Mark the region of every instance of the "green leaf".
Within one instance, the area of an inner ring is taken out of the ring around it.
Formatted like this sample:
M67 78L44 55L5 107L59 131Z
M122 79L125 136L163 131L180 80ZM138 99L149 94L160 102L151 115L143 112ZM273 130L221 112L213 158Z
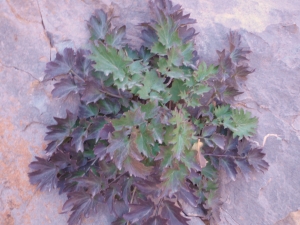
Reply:
M175 157L179 160L181 156L185 149L190 149L191 147L192 139L194 139L194 131L192 123L187 121L186 117L187 117L183 111L179 112L181 111L174 110L173 112L173 116L170 120L171 124L175 125L174 130L172 134L172 138L169 143L174 145L171 148L173 153Z
M145 104L141 104L140 107L141 105L141 110L144 114L145 112L145 119L149 119L154 118L157 114L160 108L159 106L158 108L158 102L156 101L149 101L149 102Z
M240 141L243 137L249 137L253 135L257 126L258 119L255 117L251 117L251 113L250 112L246 112L242 109L233 109L232 114L233 123L234 127L233 133L233 137L237 137L238 136Z
M167 54L167 50L163 44L159 42L156 42L151 48L151 52L155 54L162 55L162 56Z
M95 63L94 67L97 71L101 71L108 75L109 73L113 73L114 80L118 80L123 81L125 77L125 68L130 64L131 60L129 57L124 57L125 54L121 54L122 49L119 51L114 48L109 46L105 46L105 45L101 43L100 42L98 46L93 46L92 49L92 53L89 58L95 61Z
M179 49L175 47L172 47L168 52L168 66L171 67L174 65L174 66L178 66L178 67L182 65L183 63L183 56L182 58L181 53Z
M140 98L145 99L149 99L150 97L150 92L153 91L159 92L164 91L165 91L164 79L157 76L156 72L154 70L150 70L152 71L146 72L146 74L143 81L143 85L137 93L139 94ZM152 98L156 97L152 95Z
M199 83L200 82L204 80L207 80L209 77L209 75L213 75L217 73L218 71L218 67L216 66L210 65L208 69L207 66L205 62L201 62L203 63L199 64L198 69L196 72L196 79Z
M137 149L147 157L151 157L153 156L153 152L152 149L154 145L154 139L152 135L152 133L145 125L141 125L140 127L139 125L139 129L135 128L134 127L131 133L131 137L130 137L135 144L136 142L137 148Z
M199 84L195 86L194 87L192 91L194 91L192 92L198 95L203 95L205 93L210 91L211 89L212 88L208 86L203 84Z
M149 125L149 130L153 131L152 132L152 134L155 140L156 141L161 144L162 144L164 137L164 132L165 132L163 124L159 121L159 118L154 118L156 119L152 119Z
M143 123L145 123L145 113L142 113L140 108L136 108L134 111L130 110L124 113L122 117L118 119L114 119L112 120L112 124L116 130L120 130L124 127L130 128L134 126L140 125Z
M184 183L186 178L187 175L188 177L189 172L185 165L181 163L180 162L177 166L176 164L176 168L169 168L165 169L161 176L162 183L158 185L159 187L162 191L162 197L164 196L168 196L171 198L181 187Z
M176 79L176 80L173 81L172 86L169 90L171 95L171 99L169 99L175 103L177 102L181 99L180 95L180 92L185 91L189 90L188 89L188 87L184 85L185 82Z
M163 44L167 49L169 49L173 46L176 46L181 44L181 39L179 38L175 23L173 21L170 17L167 17L162 23L156 26L157 35L159 39L159 42Z
M212 163L207 163L205 167L204 168L203 167L201 171L202 175L203 175L207 178L211 180L213 180L218 177L216 176L218 175L216 169L210 164Z

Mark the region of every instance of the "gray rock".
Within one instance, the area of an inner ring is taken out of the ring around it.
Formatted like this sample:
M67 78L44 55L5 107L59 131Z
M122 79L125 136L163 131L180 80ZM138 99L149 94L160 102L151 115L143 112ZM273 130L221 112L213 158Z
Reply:
M234 182L230 182L222 172L220 180L220 196L224 203L221 208L221 224L232 225L241 224L246 225L255 224L270 225L284 219L290 212L297 211L300 206L300 174L298 170L300 162L300 97L299 79L300 59L300 2L296 0L267 1L215 0L204 1L192 0L183 1L175 0L173 2L182 4L186 12L191 13L191 17L197 19L196 29L199 34L195 40L202 60L212 63L217 61L216 49L220 50L225 46L228 30L237 29L242 35L244 44L250 47L253 53L250 57L250 65L256 69L242 88L245 93L239 97L236 107L244 107L259 118L259 126L255 140L261 145L266 134L277 134L281 140L272 135L267 139L264 149L271 167L266 174L255 174L253 180L247 183L241 176ZM35 187L29 184L27 174L29 172L28 165L35 155L42 155L47 143L42 140L46 131L45 126L53 123L53 116L64 116L66 108L76 112L78 99L72 97L65 99L52 99L51 94L53 82L41 82L44 75L43 71L47 62L55 57L56 52L67 46L75 48L86 47L88 35L86 22L95 9L102 8L108 10L113 7L116 15L120 15L114 22L116 26L126 24L128 31L127 36L138 46L142 43L137 37L140 28L135 26L149 18L148 0L120 0L68 0L64 1L36 0L0 0L0 102L1 106L0 117L0 224L8 225L17 224L66 224L68 215L59 213L67 196L59 196L55 191L48 193L35 192ZM104 211L97 217L86 220L85 224L109 224Z

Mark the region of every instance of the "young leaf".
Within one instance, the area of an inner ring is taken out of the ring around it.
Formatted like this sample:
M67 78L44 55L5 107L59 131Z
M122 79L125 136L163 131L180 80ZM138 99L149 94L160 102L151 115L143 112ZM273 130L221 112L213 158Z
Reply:
M95 15L91 17L88 23L88 27L90 31L91 35L91 40L93 40L104 39L107 33L111 26L110 21L111 20L107 20L107 14L102 10L96 10L95 13Z

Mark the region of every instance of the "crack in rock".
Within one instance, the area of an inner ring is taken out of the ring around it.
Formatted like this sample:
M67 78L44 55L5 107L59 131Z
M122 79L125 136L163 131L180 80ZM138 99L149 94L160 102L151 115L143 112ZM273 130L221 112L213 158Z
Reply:
M50 48L49 51L49 56L51 62L51 49L53 45L52 40L52 36L50 32L48 32L45 26L42 13L41 12L40 5L38 0L36 0L38 6L39 12L41 19L41 24L43 28L45 36L47 37Z
M14 66L9 66L5 65L1 62L0 61L1 66L8 68L12 68L25 73L32 77L32 78L36 80L37 80L40 84L41 80L37 78L33 75L30 73L26 71L21 69Z

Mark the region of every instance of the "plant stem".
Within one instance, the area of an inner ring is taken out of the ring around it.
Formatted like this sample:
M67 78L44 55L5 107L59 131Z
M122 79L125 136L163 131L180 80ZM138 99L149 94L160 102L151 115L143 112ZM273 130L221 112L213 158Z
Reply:
M172 77L166 85L167 87L172 83L173 79Z
M88 172L98 159L99 158L95 158L92 162L90 166L89 166L85 172L81 177L86 176L84 175Z
M123 98L121 96L110 93L99 89L99 91L103 93L112 97L119 98Z
M120 175L115 179L109 183L108 182L108 186L113 183L116 182L116 181L127 173L129 172L124 172L124 173Z
M134 197L134 196L136 192L136 185L133 190L133 192L131 197L130 204L132 204ZM130 225L130 223L131 222L127 221L127 225ZM130 207L129 210L128 212L130 212Z
M157 216L161 202L162 202L163 198L162 197L159 201L159 202L156 207L155 217L156 216Z
M71 69L70 72L74 75L80 80L83 82L85 82L85 80L80 77L76 72Z
M208 156L221 157L226 157L233 158L244 159L247 157L238 156L224 155L217 155L210 153L205 153L201 154L204 156Z

